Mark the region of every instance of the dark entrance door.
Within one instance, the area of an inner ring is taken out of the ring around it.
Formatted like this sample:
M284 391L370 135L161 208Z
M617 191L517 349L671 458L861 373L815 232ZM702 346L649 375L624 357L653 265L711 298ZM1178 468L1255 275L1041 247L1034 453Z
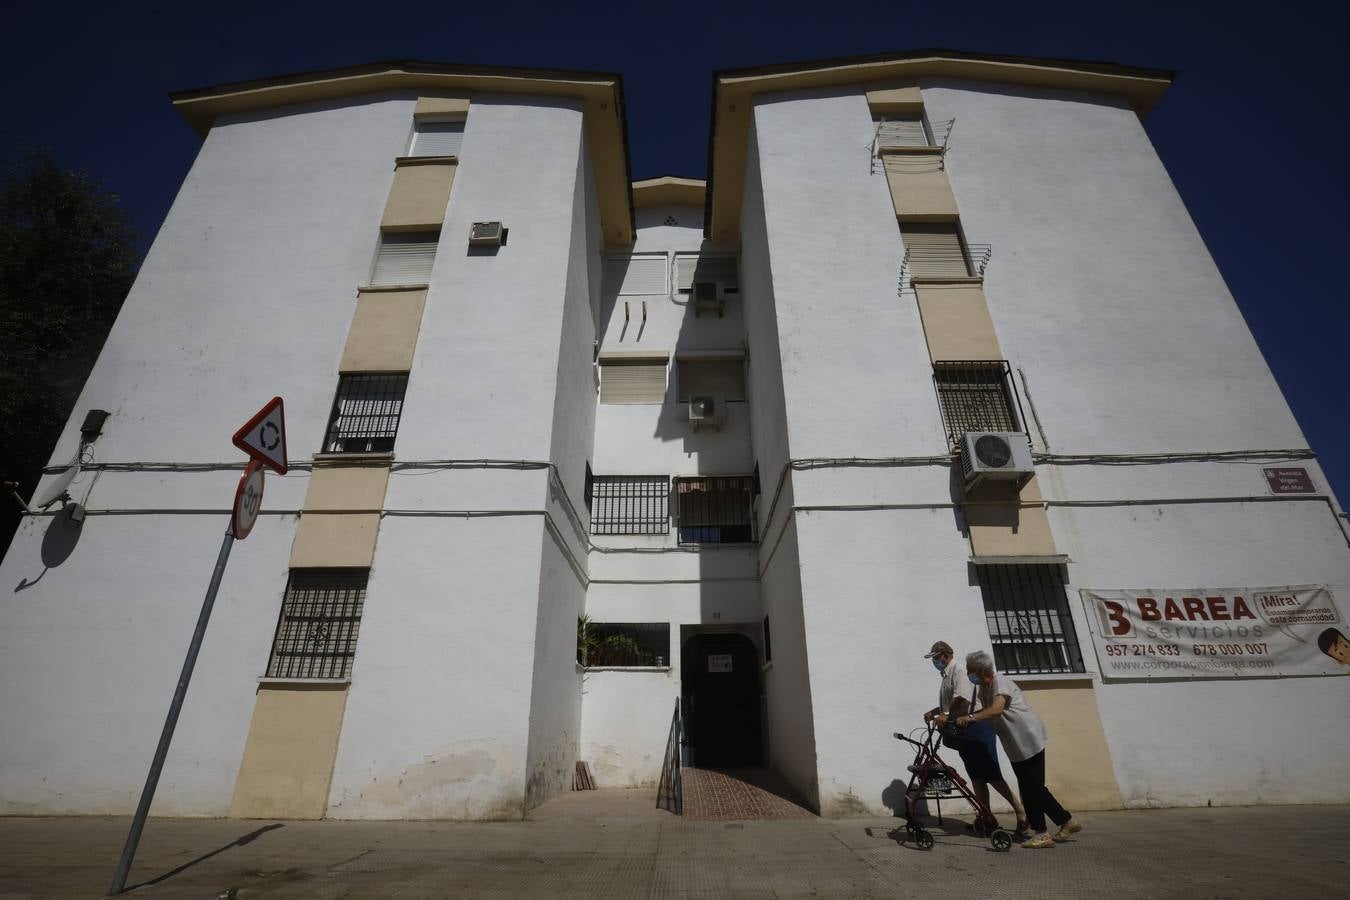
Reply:
M693 765L700 767L756 766L761 764L760 698L757 651L752 641L743 634L698 634L686 642L682 651L682 689L686 727Z

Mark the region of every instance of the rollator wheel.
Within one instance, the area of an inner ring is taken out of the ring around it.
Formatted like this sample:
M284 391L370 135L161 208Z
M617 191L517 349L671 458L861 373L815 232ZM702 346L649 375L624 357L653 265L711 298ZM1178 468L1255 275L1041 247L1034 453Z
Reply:
M932 834L925 829L920 828L916 830L915 839L915 843L920 849L927 850L931 850L934 844L934 840Z
M991 845L996 851L1006 852L1011 848L1013 841L1013 837L1011 833L1003 829L995 829L990 837Z

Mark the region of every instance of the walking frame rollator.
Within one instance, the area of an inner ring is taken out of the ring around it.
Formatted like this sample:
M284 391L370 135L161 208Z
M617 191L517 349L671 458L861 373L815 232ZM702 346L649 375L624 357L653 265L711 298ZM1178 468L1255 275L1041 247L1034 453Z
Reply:
M1008 851L1013 843L1012 833L998 826L997 820L987 805L982 804L962 775L943 761L938 751L943 734L956 735L956 727L953 723L939 729L936 718L927 723L923 737L918 739L896 732L893 736L916 747L914 762L908 766L910 777L905 794L906 835L921 849L930 850L934 843L933 835L920 822L918 807L921 800L934 800L938 813L938 821L941 825L941 799L963 798L975 809L976 817L973 827L976 835L988 838L993 848L999 851Z

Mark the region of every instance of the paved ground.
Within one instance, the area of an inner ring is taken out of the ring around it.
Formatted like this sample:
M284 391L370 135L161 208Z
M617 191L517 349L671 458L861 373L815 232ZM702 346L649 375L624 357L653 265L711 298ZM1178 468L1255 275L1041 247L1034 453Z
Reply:
M1051 850L996 853L973 837L939 835L934 850L922 852L886 836L897 820L801 820L734 823L683 820L653 808L653 791L573 792L536 810L529 821L504 823L387 822L246 822L235 820L150 820L132 876L137 898L211 898L564 897L593 898L958 897L979 900L1022 897L1187 898L1346 896L1350 893L1350 807L1270 807L1087 813L1079 839ZM0 818L0 897L99 897L108 885L126 829L126 818Z
M784 777L770 768L750 768L719 770L682 768L683 815L687 820L697 821L785 820L815 817Z

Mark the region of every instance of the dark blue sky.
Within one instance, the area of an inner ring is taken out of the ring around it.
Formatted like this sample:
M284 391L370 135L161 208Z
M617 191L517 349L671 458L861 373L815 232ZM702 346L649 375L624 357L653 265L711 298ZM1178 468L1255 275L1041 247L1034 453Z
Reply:
M7 97L0 119L0 159L10 159L28 145L48 145L63 164L88 169L119 196L148 247L199 147L199 140L168 104L167 91L389 58L614 71L624 76L634 177L705 174L711 72L721 68L929 47L1107 61L1179 70L1181 76L1146 122L1156 146L1340 497L1350 496L1350 434L1340 357L1350 323L1339 269L1350 230L1342 207L1350 197L1342 88L1346 15L1331 4L1022 3L677 4L653 5L451 3L91 4L28 3L7 9L0 42L0 71Z

